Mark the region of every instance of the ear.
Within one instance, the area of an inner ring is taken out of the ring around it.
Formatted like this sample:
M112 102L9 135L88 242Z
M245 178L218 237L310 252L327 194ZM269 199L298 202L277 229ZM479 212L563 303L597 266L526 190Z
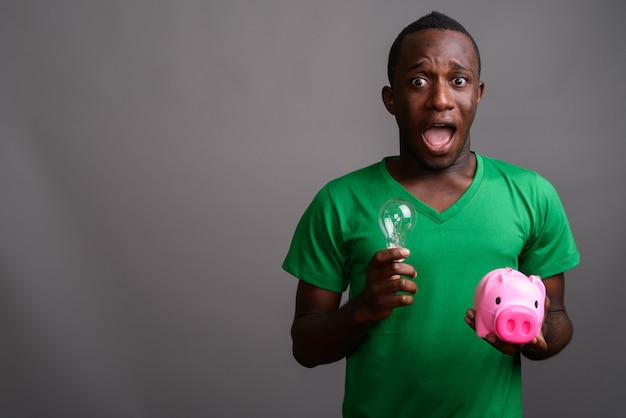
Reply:
M477 104L480 103L483 93L484 93L485 85L484 81L479 81L478 90L478 95Z
M384 104L386 108L390 114L395 115L394 108L393 96L394 96L393 90L390 86L385 86L382 90L382 99Z

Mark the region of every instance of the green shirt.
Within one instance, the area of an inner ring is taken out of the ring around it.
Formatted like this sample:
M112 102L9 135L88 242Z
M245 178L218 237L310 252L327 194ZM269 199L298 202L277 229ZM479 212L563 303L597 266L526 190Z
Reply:
M465 311L473 305L473 294L478 281L490 270L508 266L526 273L546 277L566 271L579 263L579 256L563 207L555 190L549 182L534 172L476 154L478 167L472 184L453 206L440 213L415 198L388 173L385 160L330 182L318 193L298 224L283 268L301 280L331 291L342 292L349 288L351 299L364 288L367 265L375 252L385 247L385 240L377 221L379 207L389 199L398 197L411 201L418 211L417 223L406 244L412 254L405 261L416 268L418 291L412 305L395 309L390 317L372 326L358 348L347 357L345 390L343 410L345 417L522 417L520 357L502 354L477 336L464 322Z

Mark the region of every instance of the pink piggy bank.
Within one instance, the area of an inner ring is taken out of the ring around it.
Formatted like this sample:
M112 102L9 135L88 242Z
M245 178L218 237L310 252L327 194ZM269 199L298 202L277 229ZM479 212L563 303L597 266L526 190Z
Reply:
M494 333L501 339L508 342L518 344L528 343L538 335L543 321L546 290L544 285L538 277L534 276L529 277L514 269L508 267L496 269L486 274L477 285L474 297L474 308L476 312L476 334L483 339L489 333Z

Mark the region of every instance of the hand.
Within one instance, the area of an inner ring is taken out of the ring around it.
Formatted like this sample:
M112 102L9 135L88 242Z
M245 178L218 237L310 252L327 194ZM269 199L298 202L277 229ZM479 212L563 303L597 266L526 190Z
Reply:
M543 353L547 353L549 348L543 332L546 325L546 319L549 313L550 303L550 298L546 296L544 304L544 316L541 328L538 336L533 339L530 343L524 345L520 350L530 354L535 355Z
M410 305L413 301L413 296L417 291L417 286L413 280L417 274L413 266L397 260L406 259L410 254L409 250L404 248L393 248L379 251L371 258L366 275L366 284L364 290L354 299L355 305L355 319L360 322L375 322L389 317L395 308ZM407 292L402 294L397 292Z
M499 338L496 334L492 333L487 334L484 339L497 349L502 352L509 355L514 355L526 350L534 352L538 352L547 351L548 347L543 334L543 328L550 304L550 300L547 296L544 303L545 307L544 321L538 335L528 343L524 344L515 344L507 342ZM465 321L475 332L475 324L476 312L473 308L466 311Z

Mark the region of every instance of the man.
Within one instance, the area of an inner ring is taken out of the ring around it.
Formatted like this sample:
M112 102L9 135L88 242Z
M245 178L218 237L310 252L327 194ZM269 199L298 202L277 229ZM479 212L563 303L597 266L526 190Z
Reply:
M522 417L520 353L534 360L551 357L565 347L571 339L572 327L564 306L564 272L578 264L579 256L564 210L553 186L536 173L477 154L470 149L470 128L485 87L480 78L480 55L474 40L458 22L435 11L405 28L394 42L389 55L389 85L381 91L385 107L396 118L400 140L400 154L330 182L317 195L299 222L283 268L300 279L296 299L296 310L292 330L294 357L304 366L311 367L347 358L343 414L347 417ZM488 271L507 266L542 277L547 290L545 319L540 334L527 345L513 345L489 334L484 341L476 336L472 305L475 286ZM416 226L404 248L387 249L377 222L378 209L388 199L398 197L411 201L419 212ZM349 288L350 300L340 307L341 293Z

